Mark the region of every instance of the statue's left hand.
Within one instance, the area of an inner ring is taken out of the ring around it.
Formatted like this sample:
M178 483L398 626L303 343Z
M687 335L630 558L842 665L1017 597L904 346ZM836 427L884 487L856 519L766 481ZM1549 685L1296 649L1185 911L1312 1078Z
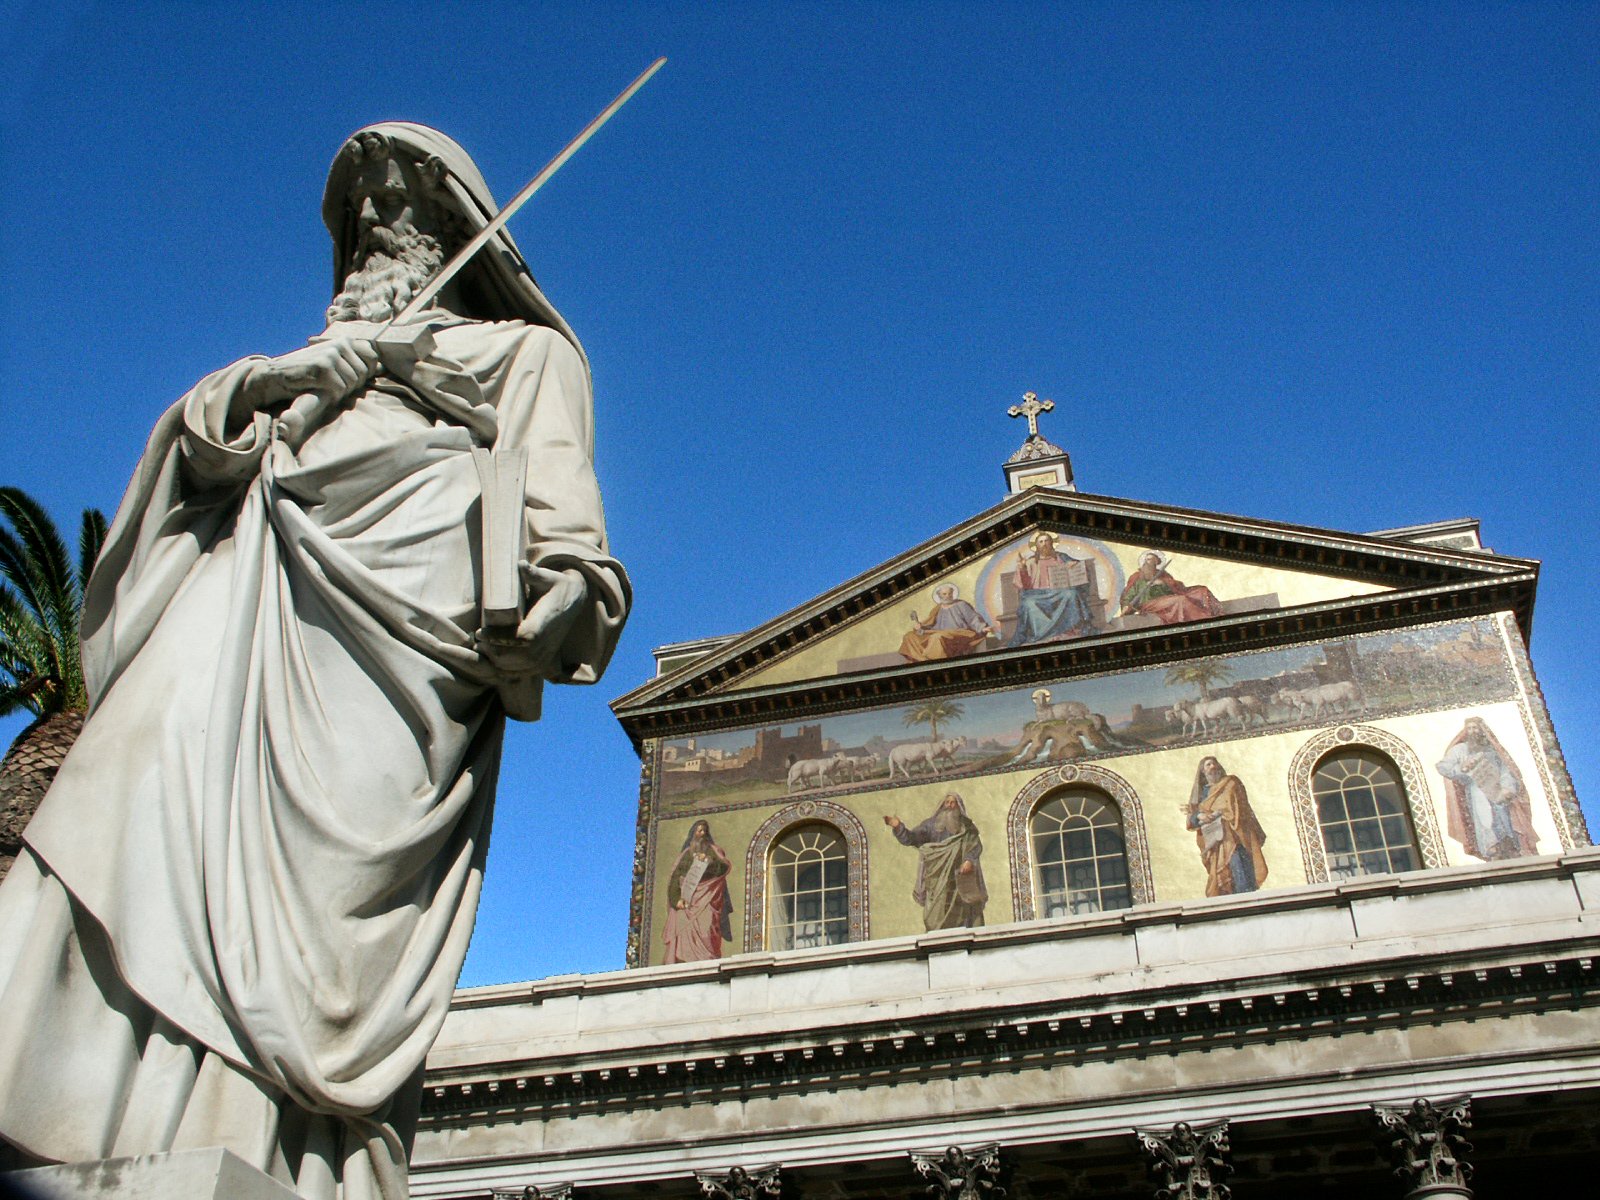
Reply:
M499 671L508 674L548 677L554 673L566 636L582 611L587 599L588 588L583 576L575 569L556 571L533 566L526 571L530 589L536 598L511 638L480 633L477 646Z

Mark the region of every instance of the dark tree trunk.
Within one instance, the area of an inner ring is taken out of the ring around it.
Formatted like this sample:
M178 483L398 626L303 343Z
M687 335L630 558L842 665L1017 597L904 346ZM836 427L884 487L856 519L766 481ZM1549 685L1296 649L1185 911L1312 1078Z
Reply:
M20 852L23 832L42 800L66 755L82 728L85 717L84 712L71 711L43 716L21 733L0 762L0 878L4 877Z

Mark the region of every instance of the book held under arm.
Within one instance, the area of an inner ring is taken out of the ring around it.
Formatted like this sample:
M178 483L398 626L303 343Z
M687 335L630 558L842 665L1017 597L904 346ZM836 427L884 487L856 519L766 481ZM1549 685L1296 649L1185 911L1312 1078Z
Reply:
M481 488L481 619L483 630L508 636L515 631L524 614L522 568L528 553L526 506L526 485L529 457L527 448L493 450L475 448L472 453Z

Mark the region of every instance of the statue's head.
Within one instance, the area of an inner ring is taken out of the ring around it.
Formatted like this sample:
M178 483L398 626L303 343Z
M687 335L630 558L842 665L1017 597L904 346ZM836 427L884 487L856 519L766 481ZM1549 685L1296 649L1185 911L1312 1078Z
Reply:
M358 133L346 142L334 167L344 179L345 225L351 229L342 288L327 312L330 322L350 320L385 321L400 311L468 237L462 212L442 183L449 172L437 154L418 158L387 135L370 130Z
M499 209L485 181L466 151L450 137L426 126L407 122L382 122L358 130L341 147L330 168L322 206L323 217L333 239L335 303L329 318L385 320L387 316L366 316L387 306L399 310L422 283L410 283L411 276L431 277L458 248L487 225ZM484 320L519 320L555 328L581 349L573 332L539 289L513 239L503 228L474 256L446 290L448 307L459 315ZM392 277L386 282L363 280L368 286L346 298L352 275L363 270Z

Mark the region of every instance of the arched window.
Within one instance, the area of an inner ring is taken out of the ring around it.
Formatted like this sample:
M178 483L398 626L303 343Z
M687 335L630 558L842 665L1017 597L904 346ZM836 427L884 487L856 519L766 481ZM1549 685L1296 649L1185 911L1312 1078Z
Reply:
M1409 871L1422 867L1405 791L1398 770L1386 757L1365 748L1352 747L1329 754L1318 762L1310 783L1330 879L1345 879L1367 874Z
M1068 763L1037 774L1015 795L1006 822L1015 919L1022 921L1127 908L1152 902L1154 895L1141 799L1127 781L1112 771L1090 764Z
M1029 829L1036 913L1042 917L1059 917L1131 907L1133 901L1122 821L1117 808L1104 794L1090 788L1071 788L1052 793L1039 803L1031 815Z
M788 805L768 817L753 836L746 852L744 951L779 950L864 941L869 938L867 831L855 813L835 803L810 798Z
M846 943L849 939L849 890L846 843L842 834L831 825L813 821L791 829L773 844L769 857L768 947L776 951Z

